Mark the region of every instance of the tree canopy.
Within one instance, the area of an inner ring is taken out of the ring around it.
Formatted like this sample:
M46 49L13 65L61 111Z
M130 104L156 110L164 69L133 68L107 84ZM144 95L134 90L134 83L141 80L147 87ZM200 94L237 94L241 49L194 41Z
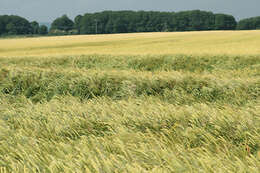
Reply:
M30 23L32 30L32 34L38 34L39 33L39 29L40 27L38 22L34 21Z
M74 22L70 19L69 19L67 15L63 15L63 16L56 19L55 19L51 25L51 29L49 30L56 30L67 31L72 30L74 26Z
M232 30L236 29L237 22L236 21L234 17L230 15L222 14L216 14L215 17L215 30Z
M31 26L28 20L19 16L11 15L12 16L4 15L2 16L0 16L0 34L20 35L26 34L30 34L32 30Z
M238 24L237 28L240 30L249 30L260 29L260 16L256 17L255 17L244 19L239 21Z
M145 32L155 32L178 31L192 31L215 30L236 30L234 29L245 30L260 29L260 16L244 19L237 22L232 15L224 14L216 14L207 11L193 10L192 11L170 12L148 11L106 11L94 13L87 13L83 15L77 15L73 22L66 14L56 19L52 22L49 34L53 34L57 35L62 34L99 34L122 33ZM22 17L13 15L0 15L0 35L26 35L30 34L43 35L48 34L48 29L45 25L41 25L36 21L29 22L28 20Z
M40 28L38 22L35 21L31 22L30 22L26 19L22 17L13 15L3 15L1 16L0 17L0 35L22 35L35 34L39 34L39 30Z
M76 28L80 34L113 33L120 33L143 32L148 32L171 31L190 31L213 30L229 30L236 29L236 21L234 17L230 15L222 14L214 14L211 12L197 10L191 11L185 11L176 13L172 12L140 11L107 11L96 13L87 13L83 16L79 15L74 20Z
M44 35L48 34L48 27L44 25L41 25L39 28L39 33L40 35Z

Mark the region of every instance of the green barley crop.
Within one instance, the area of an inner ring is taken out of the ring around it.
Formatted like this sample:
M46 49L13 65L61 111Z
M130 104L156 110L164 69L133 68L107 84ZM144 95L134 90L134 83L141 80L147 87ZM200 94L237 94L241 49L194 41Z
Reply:
M0 59L0 172L41 172L45 173L68 172L130 172L238 172L259 172L260 167L260 54L255 49L230 54L223 49L222 54L217 41L216 53L205 54L182 52L157 54L148 49L147 54L139 50L132 54L125 51L124 44L135 45L148 41L155 45L162 35L162 42L167 41L163 33L134 35L94 36L96 40L84 43L83 35L77 44L75 39L82 36L68 37L41 38L42 42L32 45L31 50L27 39L21 39L0 40L9 43L0 47L2 51ZM218 38L220 32L197 32L193 33L164 33L181 40L180 46L191 41L186 37L193 36L192 41L203 40L199 46L212 41L206 39ZM63 40L66 48L65 55L60 53L60 49L51 42L47 48L48 40L55 39L59 41ZM24 40L26 44L8 55L8 44L16 40L18 45ZM88 49L102 46L101 52L92 54L84 52L72 54L75 50L83 50L84 46ZM104 38L113 43L118 41L114 48L103 46ZM243 42L239 43L239 36L231 43L237 47L242 46ZM225 36L234 37L240 32L226 32ZM253 31L245 31L248 38L259 32ZM43 50L50 51L39 56L33 56ZM69 46L74 50L67 54ZM121 53L109 53L120 49ZM130 46L128 52L136 50ZM255 37L256 41L252 41L252 45L260 39ZM247 37L242 33L240 39ZM40 50L38 46L46 45Z

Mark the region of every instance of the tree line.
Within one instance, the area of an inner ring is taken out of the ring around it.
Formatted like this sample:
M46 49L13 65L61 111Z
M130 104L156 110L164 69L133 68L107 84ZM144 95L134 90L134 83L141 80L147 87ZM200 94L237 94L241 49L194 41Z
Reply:
M259 17L255 17L244 19L239 21L238 24L237 28L240 30L251 30L260 29L260 15Z
M38 22L35 21L31 22L30 22L26 19L22 17L13 15L1 15L0 18L0 35L27 35L31 34L36 35L34 34L44 35L48 33L48 29L47 26L43 25L40 26Z
M73 22L66 14L58 18L53 21L49 30L46 25L39 25L39 23L35 21L31 22L22 17L13 15L4 15L0 16L0 35L43 35L47 34L54 35L83 34L99 34L122 33L147 32L156 32L179 31L194 31L217 30L233 30L237 29L241 30L252 29L260 29L260 17L244 19L237 22L232 15L224 14L215 14L211 12L196 10L191 11L173 12L142 11L106 11L94 13L88 13L76 16Z
M161 12L147 11L149 12L141 11L137 12L131 11L108 11L97 13L90 14L88 13L83 16L80 15L75 18L75 27L80 34L91 34L100 33L104 34L109 33L121 33L144 32L151 32L174 31L190 31L213 30L231 30L236 28L236 21L234 17L230 15L222 14L213 14L212 12L208 12L196 10L192 11L187 11L175 13L173 12Z

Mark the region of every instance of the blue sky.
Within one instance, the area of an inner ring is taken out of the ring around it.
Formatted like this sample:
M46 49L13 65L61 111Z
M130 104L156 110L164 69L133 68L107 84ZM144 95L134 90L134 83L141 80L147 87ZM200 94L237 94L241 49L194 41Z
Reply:
M76 15L81 14L88 12L96 12L106 10L145 10L168 11L178 11L199 9L201 10L212 11L216 13L224 13L231 14L237 19L256 16L260 16L260 0L0 0L0 15L5 14L11 14L23 16L31 21L35 20L39 22L50 22L64 14L66 14L73 19Z

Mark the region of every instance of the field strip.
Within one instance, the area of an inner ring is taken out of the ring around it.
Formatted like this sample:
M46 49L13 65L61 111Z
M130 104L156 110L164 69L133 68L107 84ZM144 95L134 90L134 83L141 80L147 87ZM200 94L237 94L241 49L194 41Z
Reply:
M260 37L260 31L213 31L211 32L203 32L155 33L123 34L112 35L84 36L74 36L52 37L27 38L15 39L4 39L0 40L0 57L17 56L32 56L65 55L95 54L118 55L152 55L175 54L198 55L256 55L260 54L260 47L259 49L260 42L258 38Z
M260 31L221 31L199 32L119 34L28 38L0 39L0 173L3 168L9 172L145 172L259 172L260 166Z

